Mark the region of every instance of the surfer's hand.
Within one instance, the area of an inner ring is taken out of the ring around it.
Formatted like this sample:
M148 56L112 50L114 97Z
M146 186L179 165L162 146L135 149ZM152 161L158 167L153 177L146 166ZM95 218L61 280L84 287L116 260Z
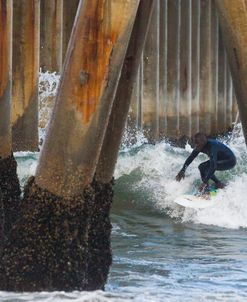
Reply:
M177 174L176 179L178 181L182 180L181 179L185 177L185 171L182 170Z
M202 183L199 188L199 192L205 193L204 192L208 186L208 184L206 183Z

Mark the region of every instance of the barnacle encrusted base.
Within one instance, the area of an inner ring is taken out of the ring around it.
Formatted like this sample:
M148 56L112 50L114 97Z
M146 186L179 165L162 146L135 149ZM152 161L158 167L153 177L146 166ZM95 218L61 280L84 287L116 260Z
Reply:
M90 290L103 289L106 282L112 258L111 253L110 241L111 225L109 217L110 208L112 201L112 184L102 185L95 183L87 188L82 195L65 199L54 195L35 184L35 179L31 178L25 190L21 208L20 217L12 228L7 237L0 256L0 289L10 291L50 291L61 290L65 291L80 290Z
M1 240L8 233L12 225L16 220L19 214L20 196L21 193L20 186L17 174L17 164L15 159L12 155L8 157L0 160L0 192L1 216L0 214L1 220L0 224L1 226Z

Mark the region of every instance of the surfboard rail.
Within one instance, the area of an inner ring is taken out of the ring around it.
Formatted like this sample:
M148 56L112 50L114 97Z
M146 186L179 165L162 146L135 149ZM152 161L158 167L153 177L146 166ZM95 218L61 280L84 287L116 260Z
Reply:
M218 203L215 199L214 196L209 195L211 194L199 195L185 194L177 197L174 201L175 203L184 207L187 207L196 209L200 209L214 206L215 205Z

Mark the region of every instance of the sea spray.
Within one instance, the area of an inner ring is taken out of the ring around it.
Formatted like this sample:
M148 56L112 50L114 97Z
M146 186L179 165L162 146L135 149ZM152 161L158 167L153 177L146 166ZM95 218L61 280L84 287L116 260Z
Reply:
M60 75L59 75L55 72L52 73L47 71L48 72L42 72L40 69L39 78L39 134L41 141L41 143L45 136L45 130L48 124L54 104L55 97L57 90L60 78Z

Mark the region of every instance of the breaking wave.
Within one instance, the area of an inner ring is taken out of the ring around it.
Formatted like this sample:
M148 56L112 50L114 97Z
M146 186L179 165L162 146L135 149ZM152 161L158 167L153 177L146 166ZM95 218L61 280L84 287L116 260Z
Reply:
M220 190L215 198L218 202L216 206L204 209L194 209L184 208L174 203L174 199L178 196L190 192L200 184L200 176L197 168L200 162L206 159L205 155L201 154L195 159L186 172L186 178L179 183L175 180L175 176L181 168L185 160L192 150L191 146L188 143L184 149L174 147L165 141L160 142L156 145L144 145L140 148L139 144L128 152L122 152L119 157L115 173L115 177L120 183L122 178L126 180L129 176L132 183L128 183L136 193L141 192L145 192L148 200L155 208L182 222L191 222L230 228L247 228L247 197L246 193L247 173L247 162L246 147L243 135L241 131L241 127L238 125L239 131L233 135L220 138L220 140L229 146L234 152L237 158L237 164L235 168L229 171L217 172L218 177L228 184L224 190Z

